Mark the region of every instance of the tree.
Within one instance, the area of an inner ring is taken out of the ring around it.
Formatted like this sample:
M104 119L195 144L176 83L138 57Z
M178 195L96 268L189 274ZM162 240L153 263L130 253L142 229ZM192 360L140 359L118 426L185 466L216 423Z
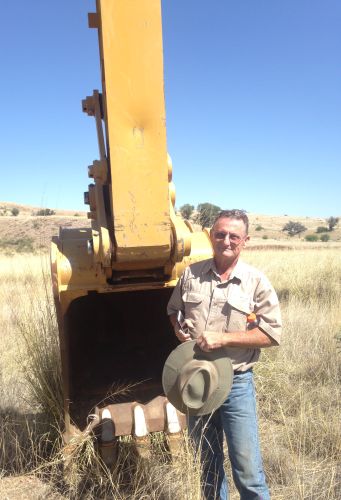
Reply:
M13 207L11 210L11 212L13 216L17 216L19 213L19 209L17 207Z
M297 235L306 230L307 228L302 224L298 222L289 221L283 228L282 231L283 231L287 232L289 236L292 236Z
M205 203L199 204L197 207L198 214L196 218L196 222L200 224L203 228L212 226L213 223L216 217L222 209L220 207L210 203Z
M194 208L194 206L189 204L185 204L179 208L181 209L180 210L181 214L184 219L189 220L193 212Z
M329 231L332 231L338 223L340 218L331 216L326 220L329 228Z

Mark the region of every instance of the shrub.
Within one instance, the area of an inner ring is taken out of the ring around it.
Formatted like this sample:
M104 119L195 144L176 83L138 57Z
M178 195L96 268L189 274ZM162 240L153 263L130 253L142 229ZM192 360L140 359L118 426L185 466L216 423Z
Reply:
M269 238L268 237L267 235L263 235L262 238L263 239L265 240Z
M325 242L329 241L330 239L330 235L328 234L323 234L322 236L321 234L320 241Z
M329 231L328 227L322 226L318 226L316 232L317 233L322 233L327 232Z
M41 209L36 212L35 215L40 216L50 216L55 215L55 211L48 208L44 208L46 209Z
M305 240L311 242L318 241L318 237L314 234L310 234L305 236Z
M17 207L13 207L11 210L11 212L13 216L17 216L19 213L19 209Z
M255 229L256 231L260 231L264 229L261 225L257 225Z

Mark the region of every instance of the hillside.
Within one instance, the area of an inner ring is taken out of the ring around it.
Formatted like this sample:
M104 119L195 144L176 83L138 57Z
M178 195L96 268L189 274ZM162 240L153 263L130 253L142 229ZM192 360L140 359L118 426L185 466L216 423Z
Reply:
M0 202L0 252L5 253L11 253L15 251L24 252L43 250L49 249L52 236L59 234L59 227L89 227L91 222L87 219L86 212L79 212L54 209L55 215L41 216L35 215L41 208L7 202ZM16 207L19 211L18 216L13 216L11 210Z
M41 208L7 202L0 202L0 253L11 253L15 251L27 252L41 249L48 250L52 236L58 234L60 226L72 228L81 227L90 227L90 222L87 218L86 212L79 212L54 209L55 215L43 216L35 215ZM305 236L309 234L316 234L317 226L327 226L325 219L321 218L299 217L283 215L279 216L256 214L248 214L250 221L250 233L251 239L249 246L253 247L266 246L291 246L302 245L302 241L307 246L312 247L327 243L317 242L305 242ZM299 236L290 237L282 231L283 226L290 221L300 222L308 229ZM334 231L328 233L330 240L327 245L341 244L341 222ZM20 213L16 216L12 215L12 208L17 208ZM201 228L194 225L197 231Z

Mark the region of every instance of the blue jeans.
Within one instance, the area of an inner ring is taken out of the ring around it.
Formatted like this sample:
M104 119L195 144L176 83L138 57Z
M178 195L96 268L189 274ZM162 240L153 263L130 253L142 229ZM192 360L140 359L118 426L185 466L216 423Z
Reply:
M254 384L252 371L235 374L231 391L227 399L218 410L212 414L199 417L189 417L188 422L189 432L197 450L200 446L203 471L203 485L204 495L207 500L228 499L228 488L223 465L224 461L223 440L225 434L228 446L228 452L232 468L233 478L242 500L269 500L270 497L263 470L258 437L258 430Z

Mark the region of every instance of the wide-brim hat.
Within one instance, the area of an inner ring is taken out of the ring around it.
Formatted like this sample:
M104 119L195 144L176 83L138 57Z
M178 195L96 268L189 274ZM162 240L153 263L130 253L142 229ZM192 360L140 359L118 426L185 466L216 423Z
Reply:
M197 344L195 340L184 342L171 352L165 363L162 376L162 382L164 391L169 401L177 410L188 415L206 415L219 408L226 399L231 389L233 380L233 369L231 361L226 355L226 351L222 348L206 352L202 351Z

